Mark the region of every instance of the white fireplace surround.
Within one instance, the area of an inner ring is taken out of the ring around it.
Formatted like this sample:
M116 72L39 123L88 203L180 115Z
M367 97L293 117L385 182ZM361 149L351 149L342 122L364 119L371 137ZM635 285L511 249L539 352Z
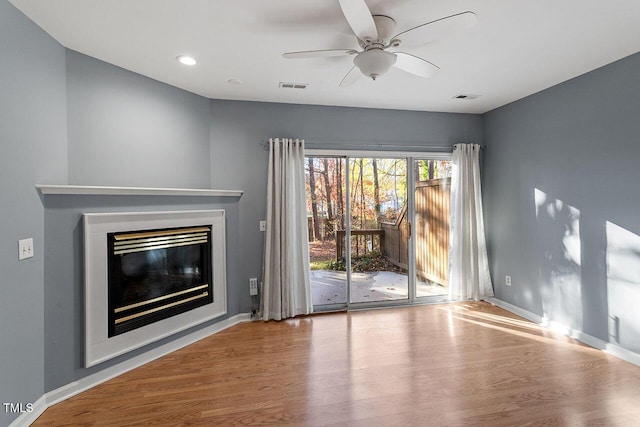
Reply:
M89 367L204 322L224 315L227 311L226 295L225 210L193 210L185 211L111 213L84 213L85 299L85 367ZM151 229L186 227L195 225L210 225L212 229L212 270L214 302L113 337L108 338L108 300L107 233Z

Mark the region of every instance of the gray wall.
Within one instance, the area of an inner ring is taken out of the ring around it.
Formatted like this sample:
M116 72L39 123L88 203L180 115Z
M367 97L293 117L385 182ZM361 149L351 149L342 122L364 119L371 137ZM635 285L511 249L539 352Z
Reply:
M69 170L70 184L191 188L210 188L209 100L72 51L66 51L66 62ZM44 359L45 391L52 390L156 347L166 342L227 317L220 318L89 369L84 369L84 314L82 233L81 220L83 212L141 211L225 208L227 216L228 263L227 268L228 316L240 313L238 289L238 226L238 198L150 197L46 196L42 199L45 208L44 225L45 232Z
M67 78L69 157L69 184L158 187L209 188L209 108L207 99L67 49Z
M43 207L35 188L36 183L49 182L65 183L67 179L66 120L65 99L65 68L64 49L6 1L0 1L0 162L0 289L0 402L33 403L44 393L43 365L43 298L44 252ZM28 237L34 237L35 257L22 261L17 261L17 240ZM3 406L0 410L0 425L6 425L19 414L6 414Z
M45 322L45 357L44 370L46 391L50 391L147 351L199 329L241 312L238 303L238 272L236 260L239 240L238 198L221 198L170 196L51 196L44 196L45 216L45 294L44 312ZM227 246L227 310L229 314L110 360L88 369L84 369L84 267L82 214L92 212L173 211L191 209L225 209Z
M485 214L492 274L497 297L562 324L634 351L640 352L640 318L635 307L640 299L640 223L637 216L640 211L640 54L637 54L483 115L484 139L488 147L485 154L484 182ZM512 275L513 287L504 286L504 274Z
M240 252L241 256L240 309L248 310L251 302L248 292L248 278L261 277L263 244L263 234L259 230L259 220L264 219L266 203L266 184L268 153L259 144L271 137L304 138L309 148L357 148L364 144L383 144L393 146L417 145L442 147L465 141L482 143L482 119L479 115L435 113L354 108L211 100L211 184L213 188L245 190L240 202Z

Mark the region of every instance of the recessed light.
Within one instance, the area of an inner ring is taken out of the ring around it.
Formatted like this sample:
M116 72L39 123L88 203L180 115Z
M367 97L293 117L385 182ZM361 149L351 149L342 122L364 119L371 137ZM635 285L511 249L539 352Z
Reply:
M232 85L241 85L242 83L243 82L239 79L229 79L227 82Z
M184 55L181 55L176 58L181 64L191 66L196 65L197 61L192 57Z

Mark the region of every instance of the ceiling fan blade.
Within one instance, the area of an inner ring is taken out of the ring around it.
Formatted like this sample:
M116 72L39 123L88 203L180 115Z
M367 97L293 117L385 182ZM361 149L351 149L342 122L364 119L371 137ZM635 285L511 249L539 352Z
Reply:
M421 58L410 54L399 52L395 52L396 58L397 58L394 66L406 72L422 77L427 78L432 76L440 69L437 66Z
M339 87L346 87L351 85L357 81L360 77L362 74L358 67L355 66L351 68L351 69L345 76L339 85Z
M283 54L284 59L285 58L291 59L304 58L333 57L339 56L352 55L356 54L358 51L351 49L331 49L327 50L318 50L306 51L288 52Z
M477 17L475 13L468 11L456 14L435 20L415 27L398 34L392 38L401 40L401 46L406 47L421 45L443 37L453 33L473 27L477 24Z
M367 5L364 0L339 0L340 6L347 21L358 38L362 40L369 38L376 40L378 37L378 32L372 15Z

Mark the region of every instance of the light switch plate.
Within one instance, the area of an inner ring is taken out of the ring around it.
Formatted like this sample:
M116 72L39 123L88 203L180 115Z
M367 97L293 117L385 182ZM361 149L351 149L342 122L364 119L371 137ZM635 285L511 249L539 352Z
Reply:
M33 238L28 238L26 239L22 239L18 241L18 260L23 260L34 256Z
M259 223L259 228L261 232L265 232L266 230L266 221L262 220Z

